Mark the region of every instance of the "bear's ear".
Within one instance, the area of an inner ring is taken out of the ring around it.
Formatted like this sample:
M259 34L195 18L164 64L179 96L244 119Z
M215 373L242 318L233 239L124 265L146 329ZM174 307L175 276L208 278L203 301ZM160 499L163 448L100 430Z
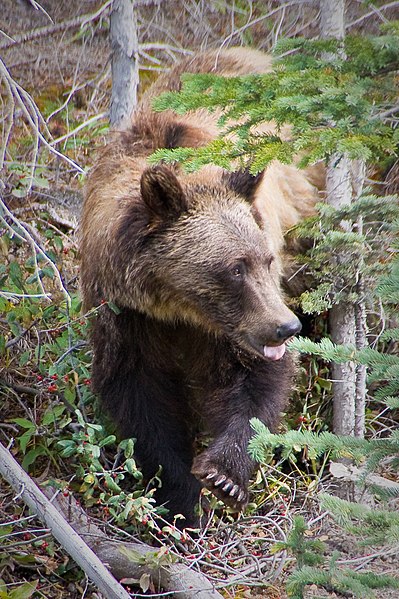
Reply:
M248 202L252 203L255 198L256 191L263 177L263 171L255 175L251 174L248 169L243 169L237 171L225 174L224 176L226 184L235 192L245 198Z
M163 165L157 165L148 168L143 172L140 183L142 198L149 211L151 218L158 220L160 219L165 220L176 219L180 214L188 209L187 200L180 184L176 176L170 169Z

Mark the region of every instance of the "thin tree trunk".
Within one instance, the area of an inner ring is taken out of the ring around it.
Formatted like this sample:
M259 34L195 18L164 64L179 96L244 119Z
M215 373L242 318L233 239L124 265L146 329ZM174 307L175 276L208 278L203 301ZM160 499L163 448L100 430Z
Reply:
M334 432L341 435L349 435L364 436L364 413L366 388L365 381L365 367L357 366L352 362L342 364L333 364L332 368L333 390L333 406L334 410L333 421ZM353 162L344 154L335 154L329 160L327 166L326 193L326 201L335 208L339 208L350 203L360 195L364 179L364 168L359 168L356 176ZM366 343L365 310L361 296L357 305L346 301L335 305L331 308L329 318L331 337L333 342L337 344L348 344L361 348ZM338 0L334 2L330 0L320 0L320 35L324 38L334 38L343 41L345 33L345 0ZM354 258L344 252L335 258L337 263L344 264ZM343 230L350 231L352 226L344 221L341 225ZM337 51L340 58L345 58L345 53L343 48Z
M354 435L355 426L356 367L352 361L341 364L333 363L332 368L333 390L333 429L336 434L345 435ZM327 167L326 190L326 201L336 209L352 202L352 192L350 166L350 161L346 156L336 154L329 161ZM347 302L342 302L331 307L329 318L331 338L334 343L341 344L356 345L356 321L354 305ZM343 255L336 257L336 261L341 263L350 260L350 256ZM343 229L350 230L349 223L344 222L341 224Z
M345 0L320 0L320 34L322 38L327 38L344 39L345 33Z
M355 306L356 334L356 348L359 350L368 346L367 334L368 332L365 301L365 294L364 281L362 272L364 264L363 258L361 259L357 278L357 292L358 300ZM354 436L363 438L365 431L365 416L367 389L367 366L359 363L356 367L356 386L355 409L355 423ZM351 170L352 178L353 198L355 202L360 196L363 189L366 173L366 166L364 161L352 161L352 168ZM361 236L363 233L363 219L360 215L357 221L357 231Z
M122 129L128 124L131 115L137 103L138 71L138 47L137 28L134 10L133 0L114 0L110 20L110 38L112 58L111 62L112 80L112 92L110 110L110 124L113 129Z

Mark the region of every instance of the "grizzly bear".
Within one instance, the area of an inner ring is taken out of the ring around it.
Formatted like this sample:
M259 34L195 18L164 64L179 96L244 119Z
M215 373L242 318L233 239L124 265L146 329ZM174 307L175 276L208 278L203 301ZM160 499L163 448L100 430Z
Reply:
M219 52L208 52L184 60L160 78L143 97L127 129L114 134L88 177L81 229L81 283L85 309L101 305L91 331L94 354L92 370L93 387L108 414L112 417L122 438L136 438L135 451L145 477L150 480L161 468L161 486L156 491L156 501L168 508L170 517L182 513L186 526L196 524L195 510L202 485L209 489L227 505L239 512L248 502L248 484L255 465L246 448L252 435L250 421L255 416L275 431L292 386L294 362L285 342L301 330L301 323L285 303L280 286L285 266L283 232L312 211L317 194L305 174L294 167L274 164L261 175L253 176L244 170L231 173L212 165L195 172L187 175L179 166L151 165L148 158L157 148L201 147L217 135L216 116L200 110L180 117L170 111L155 113L151 107L151 98L162 91L179 89L182 72L213 72L229 76L270 71L270 57L254 50L232 49ZM212 439L206 449L195 456L194 441L199 430L207 432Z

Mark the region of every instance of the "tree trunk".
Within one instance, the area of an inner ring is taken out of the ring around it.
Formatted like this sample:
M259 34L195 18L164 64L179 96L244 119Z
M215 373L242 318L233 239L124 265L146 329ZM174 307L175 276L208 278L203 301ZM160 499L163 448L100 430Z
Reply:
M330 38L343 39L345 35L345 0L320 0L320 36L323 38Z
M138 46L137 29L134 11L133 0L114 0L110 20L110 36L111 50L112 92L110 110L110 124L112 129L122 129L129 123L130 117L137 103L138 71Z
M335 434L363 436L364 432L364 413L366 388L365 381L366 370L364 366L356 366L352 361L342 364L332 364L333 394L333 426ZM327 166L326 193L326 201L335 208L339 208L350 203L360 195L364 180L364 166L353 163L345 154L335 154L329 160ZM366 341L365 312L361 293L357 305L345 301L335 305L331 308L329 318L331 337L333 342L337 344L349 344L359 348L364 346ZM334 2L327 0L320 0L320 34L322 38L334 38L343 41L345 33L345 0L338 0ZM335 258L336 262L343 264L353 259L346 251ZM343 230L350 231L352 226L344 221L341 225ZM343 48L338 51L340 58L345 58L345 53ZM358 291L361 291L361 275L359 274Z

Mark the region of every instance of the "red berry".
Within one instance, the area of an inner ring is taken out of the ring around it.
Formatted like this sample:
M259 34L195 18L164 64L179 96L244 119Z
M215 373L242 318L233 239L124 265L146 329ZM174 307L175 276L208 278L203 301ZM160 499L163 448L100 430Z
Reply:
M43 380L43 376L41 375L37 375L37 381L42 381Z
M56 374L52 374L50 378L53 380L57 380L58 379L58 375Z

